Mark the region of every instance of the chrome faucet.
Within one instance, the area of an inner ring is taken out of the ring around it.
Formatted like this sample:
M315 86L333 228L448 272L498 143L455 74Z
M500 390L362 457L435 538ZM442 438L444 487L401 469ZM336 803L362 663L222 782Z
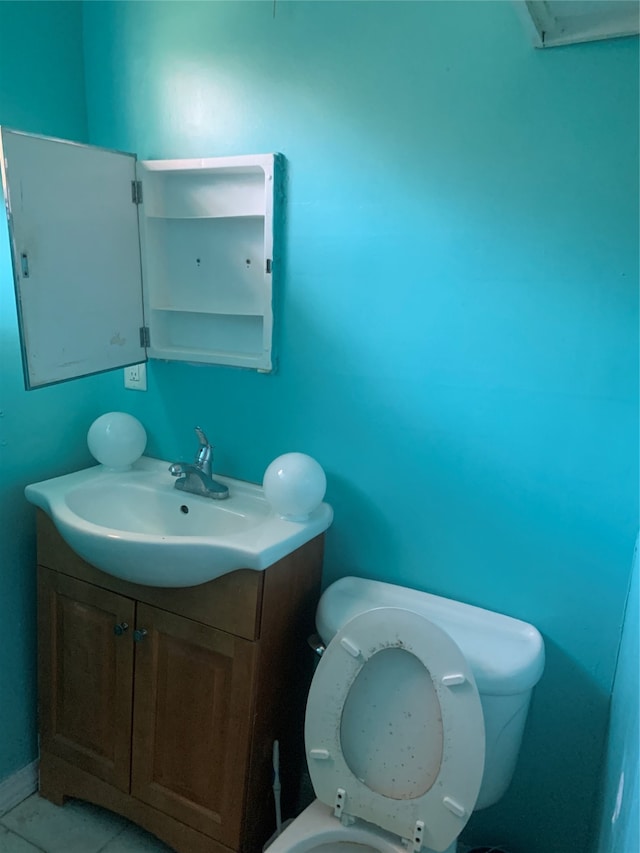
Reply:
M228 487L212 478L212 469L213 447L200 427L196 427L195 431L200 444L193 463L179 462L174 463L169 467L169 471L172 476L176 477L175 488L190 493L214 499L224 499L228 497L229 493Z
M213 448L201 428L196 426L195 431L200 444L199 448L196 455L195 466L205 474L211 477L212 471Z

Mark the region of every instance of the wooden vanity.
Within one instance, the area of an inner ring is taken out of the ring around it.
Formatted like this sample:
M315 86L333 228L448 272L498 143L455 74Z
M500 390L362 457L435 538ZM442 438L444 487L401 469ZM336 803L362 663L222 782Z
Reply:
M67 546L46 514L38 510L40 794L58 805L71 796L99 804L138 823L181 853L257 853L276 828L272 789L272 752L274 739L280 742L283 818L294 814L304 755L303 738L304 708L314 660L305 640L312 633L320 587L324 536L317 537L264 571L239 570L197 587L169 589L140 586L114 578L86 563Z

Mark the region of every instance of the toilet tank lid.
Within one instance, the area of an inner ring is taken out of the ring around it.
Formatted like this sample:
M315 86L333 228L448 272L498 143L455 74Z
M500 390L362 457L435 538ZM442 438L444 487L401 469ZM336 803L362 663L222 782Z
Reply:
M419 613L449 634L462 651L471 667L480 693L495 695L512 695L531 689L541 677L544 667L544 644L539 631L529 623L498 613L428 593L383 582L353 577L344 577L327 588L321 597L316 614L317 629L324 643L328 644L340 628L353 617L364 611L380 607L399 607Z

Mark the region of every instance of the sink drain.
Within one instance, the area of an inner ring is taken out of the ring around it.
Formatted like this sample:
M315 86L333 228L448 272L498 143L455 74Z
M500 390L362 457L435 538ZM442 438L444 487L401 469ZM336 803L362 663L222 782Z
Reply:
M189 512L189 508L188 506L183 504L183 505L180 506L180 511L184 514L188 514Z

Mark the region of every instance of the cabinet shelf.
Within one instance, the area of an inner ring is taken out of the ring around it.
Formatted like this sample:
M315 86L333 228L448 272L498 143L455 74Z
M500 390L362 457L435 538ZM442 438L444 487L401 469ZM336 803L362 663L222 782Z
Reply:
M246 317L263 317L263 311L258 307L244 307L240 306L234 307L205 307L201 308L177 306L151 305L151 311L157 312L179 314L189 314L213 316Z
M179 172L171 169L165 175L160 168L152 172L150 190L143 188L144 214L141 235L144 247L146 291L145 315L150 327L150 357L229 365L262 370L271 370L273 226L273 165L268 176L262 165L248 173L217 173L211 170Z
M264 216L268 197L273 188L272 163L268 157L259 155L254 158L221 158L205 161L183 161L179 168L176 161L144 162L143 183L143 196L146 216L154 218L206 218L246 216ZM245 160L244 165L236 166L237 160Z
M264 213L240 213L198 214L179 214L173 215L169 214L147 213L146 217L150 222L161 221L203 220L223 220L227 219L264 220Z
M261 369L266 343L266 334L264 318L261 314L216 313L175 310L165 311L152 311L150 327L150 351L155 358L205 363L215 363L257 369Z

